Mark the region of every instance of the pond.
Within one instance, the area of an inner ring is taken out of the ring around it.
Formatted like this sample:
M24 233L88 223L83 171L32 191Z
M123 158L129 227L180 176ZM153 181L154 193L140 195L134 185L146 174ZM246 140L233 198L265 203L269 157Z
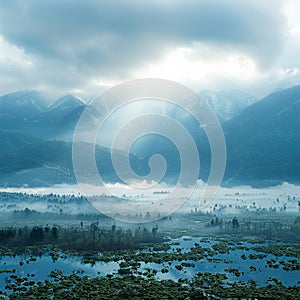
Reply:
M206 239L185 237L170 241L171 248L167 250L156 252L150 249L141 251L148 253L183 253L188 253L192 248L199 247L210 249L212 254L205 256L198 260L164 261L161 263L147 262L141 261L134 271L134 274L138 274L142 276L152 276L158 279L170 279L176 281L181 278L191 279L198 272L205 272L226 274L229 282L237 282L242 281L246 282L253 281L260 285L264 286L270 283L270 278L275 278L280 281L286 286L299 286L300 274L299 268L294 270L285 270L283 266L287 263L299 266L300 262L299 257L291 256L269 254L257 251L251 248L258 246L268 246L277 245L280 243L270 242L259 243L236 242L225 243L229 248L225 251L220 250L216 251L219 241L211 239ZM83 257L68 255L61 252L59 258L55 262L48 253L38 256L23 255L9 256L6 255L0 256L1 271L0 276L0 287L3 291L7 283L12 281L10 275L16 275L19 277L26 277L34 281L43 281L47 279L51 279L49 275L51 271L60 270L65 274L71 274L75 272L79 274L94 276L105 276L109 274L113 276L119 276L120 265L124 260L105 262L97 261L93 264L89 263L83 263Z

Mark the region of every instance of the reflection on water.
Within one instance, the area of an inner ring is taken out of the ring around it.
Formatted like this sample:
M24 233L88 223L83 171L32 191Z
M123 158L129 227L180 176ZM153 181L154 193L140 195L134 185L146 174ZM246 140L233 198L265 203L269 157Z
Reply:
M272 242L268 242L257 244L251 244L243 242L238 245L234 245L234 249L225 254L217 254L210 258L204 258L199 261L184 261L187 262L192 262L195 266L188 267L184 266L180 271L175 267L182 263L177 261L158 263L142 263L138 271L143 271L148 268L153 269L157 271L155 277L159 279L169 279L177 281L180 277L190 279L198 272L226 273L230 281L254 281L258 284L265 285L270 277L279 279L285 286L299 286L300 270L290 271L283 270L281 265L278 269L269 268L266 262L271 259L278 261L287 261L294 258L281 256L277 257L272 254L266 254L264 258L249 259L249 254L258 254L259 252L252 250L239 249L239 248L246 247L250 248L256 246L268 245ZM49 279L49 273L54 270L61 270L66 274L70 274L74 272L81 271L83 275L100 276L111 274L118 276L119 262L96 262L94 265L82 263L82 257L67 255L63 255L54 262L49 254L44 254L35 261L30 261L30 255L23 255L14 257L10 256L0 256L1 270L10 270L15 269L15 275L25 277L29 277L33 280L37 281ZM172 243L177 242L177 245L173 245L168 252L177 252L180 247L182 252L187 252L197 243L206 248L210 248L217 242L212 240L201 240L201 238L191 238L184 237L173 240ZM11 273L4 272L0 274L0 286L2 290L9 281ZM232 274L225 269L236 269L240 272L239 276ZM167 268L169 272L165 273L161 272L162 268ZM241 258L242 254L246 255L246 259ZM299 263L299 258L295 258Z

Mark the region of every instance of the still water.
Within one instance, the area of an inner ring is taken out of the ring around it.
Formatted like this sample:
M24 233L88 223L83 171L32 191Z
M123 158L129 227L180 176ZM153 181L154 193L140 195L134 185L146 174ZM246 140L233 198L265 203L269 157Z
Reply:
M265 285L270 282L266 281L270 278L275 278L279 280L286 286L299 286L300 274L300 270L290 271L284 271L281 264L278 269L269 268L266 261L273 258L276 262L281 261L287 261L291 259L296 259L299 263L299 258L282 256L277 257L272 254L267 254L266 257L257 259L248 259L249 254L257 254L262 253L252 250L234 249L225 254L219 254L215 255L210 259L204 258L199 261L183 261L193 263L195 266L187 267L183 267L181 271L174 267L183 262L174 261L169 264L165 262L161 264L155 263L146 263L142 262L138 271L143 271L149 268L156 270L155 277L159 279L169 279L177 281L180 277L190 279L198 272L225 273L231 282L246 281L254 281L260 285ZM101 276L105 276L110 273L118 277L119 263L122 261L116 262L97 262L94 264L83 264L81 256L62 255L55 262L50 255L47 253L36 257L36 261L30 261L30 255L4 256L0 256L0 270L10 270L15 269L15 273L10 273L4 272L0 274L0 288L5 290L5 286L10 280L10 275L12 274L24 277L30 277L30 280L39 281L50 279L49 275L52 270L61 270L65 275L80 271L82 275ZM197 243L206 248L211 248L215 241L204 241L199 238L182 237L171 241L179 244L173 245L168 252L178 251L175 248L181 248L183 253L187 251ZM271 244L268 242L257 244L250 244L243 242L238 245L250 248L257 245L261 246ZM241 274L237 276L225 270L230 268L237 269ZM163 267L168 269L168 273L161 273ZM247 259L240 258L244 253L247 257Z

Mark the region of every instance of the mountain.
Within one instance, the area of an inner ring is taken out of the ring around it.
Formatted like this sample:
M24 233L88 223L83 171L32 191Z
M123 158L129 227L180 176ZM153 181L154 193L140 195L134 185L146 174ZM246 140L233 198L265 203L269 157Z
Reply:
M1 125L0 136L1 141L0 158L0 184L6 186L27 184L32 186L60 183L75 183L75 177L72 168L72 146L70 137L74 130L77 121L86 105L79 99L71 95L63 97L49 107L43 107L38 104L39 98L30 92L20 92L11 94L0 98L0 121ZM224 181L225 185L247 184L256 185L263 183L270 184L286 181L300 183L300 85L292 88L274 91L263 99L249 106L237 115L222 124L227 146L227 163ZM131 149L130 162L133 169L140 175L145 175L150 171L148 162L151 156L158 153L164 156L168 166L164 182L175 183L179 174L181 161L180 154L172 142L158 135L148 135L135 143ZM209 143L203 129L199 130L199 126L195 119L176 110L172 109L167 113L186 127L195 140L198 150L201 162L200 178L206 180L209 174L211 161ZM111 182L120 181L113 168L109 150L97 145L96 152L96 162L105 180ZM91 125L97 117L98 112L91 108ZM116 154L117 161L128 155L119 150ZM11 123L7 121L14 118L15 122ZM87 172L87 180L91 179ZM58 139L62 141L53 141Z
M31 136L25 133L16 131L1 129L0 130L0 138L1 142L0 153L0 157L5 155L9 153L15 153L21 149L24 145L36 142L37 138Z
M40 116L41 123L43 123L44 130L49 138L53 138L66 139L71 140L75 127L83 111L87 105L78 98L74 96L69 94L61 98L51 105L49 106L47 110L43 112Z
M38 137L42 137L46 139L63 139L71 140L75 127L83 111L87 106L82 100L70 94L64 96L49 106L43 95L38 92L25 90L12 93L0 97L0 128L17 131L21 131L27 134ZM223 122L238 114L244 108L256 101L254 98L240 91L218 92L203 90L199 94L203 96L219 117L220 121ZM98 114L104 112L98 112L93 108L89 106L90 123L94 124ZM189 122L189 119L182 115L182 112L171 111L170 114L174 114L179 121ZM198 128L193 123L187 126Z
M226 122L222 123L227 149L227 161L223 185L229 185L249 184L254 186L271 185L286 181L300 183L300 86L296 86L291 88L274 91L266 97L246 108L238 115ZM138 155L143 156L147 160L153 154L157 152L165 157L167 161L171 166L168 171L168 179L174 176L180 169L180 156L172 146L167 144L159 137L153 137L142 144L143 148L140 152L133 148ZM184 124L197 144L201 165L199 177L206 181L210 172L211 156L209 142L203 130L195 130L196 126L195 123L191 117L188 117L180 123Z
M228 155L227 165L225 178L230 182L249 182L262 180L277 181L284 180L294 182L300 182L300 86L294 86L294 87L282 90L275 91L257 103L247 108L238 116L224 124L224 131L226 140Z
M69 94L64 96L51 105L49 107L48 111L53 111L57 114L66 113L66 112L69 113L75 110L79 107L84 107L86 106L84 102L78 98L72 95L73 94Z
M48 141L26 135L22 133L7 131L0 131L0 137L5 139L8 145L5 151L0 152L0 186L46 186L63 183L69 183L76 184L76 179L73 169L72 156L72 143L60 141ZM99 173L104 181L109 182L121 182L113 167L111 155L109 149L96 145L95 150L95 158ZM119 151L114 151L114 157L116 161L121 161L129 159L131 164L138 173L144 174L143 166L147 165L147 162L140 163L142 159L130 153L129 158L126 152ZM81 180L89 183L96 182L93 177L94 175L87 170ZM81 149L86 149L86 147L95 147L91 144L81 143Z
M19 91L4 95L0 97L0 108L1 112L9 113L13 113L17 116L22 117L29 119L33 115L38 115L42 111L46 109L47 103L43 97L39 92L35 91L27 90L22 90L24 91Z
M70 140L78 120L82 112L86 106L80 99L68 94L49 106L44 97L39 92L33 91L19 91L0 97L0 128L24 133L32 136L41 137L45 139L64 139L68 137L68 140Z
M25 130L32 127L38 123L40 114L46 109L47 103L40 93L33 91L20 91L12 93L0 97L0 129L12 129L16 130L20 129Z
M86 106L87 105L78 98L74 96L69 94L61 98L51 105L49 107L45 113L45 117L51 121L53 123L61 123L59 124L66 122L68 123L77 122L82 112L85 108Z
M76 125L79 118L81 114L86 107L86 104L78 98L72 95L66 95L57 101L48 108L47 112L47 117L52 123L56 123L66 128L73 129Z
M238 90L225 91L221 91L217 92L208 90L200 90L199 95L203 97L218 117L221 123L223 123L238 115L246 108L257 102L257 99L248 94Z

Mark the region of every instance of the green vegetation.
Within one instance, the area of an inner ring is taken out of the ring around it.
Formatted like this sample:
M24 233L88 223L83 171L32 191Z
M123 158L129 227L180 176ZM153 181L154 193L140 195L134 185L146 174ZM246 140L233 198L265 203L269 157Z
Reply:
M230 248L228 247L226 243L221 241L222 242L219 242L213 245L212 248L216 251L220 253L229 253Z
M48 280L35 282L28 277L19 277L11 275L11 282L5 287L12 293L2 292L0 293L9 297L9 299L48 299L53 297L55 299L217 299L222 298L281 299L300 299L300 287L286 287L279 281L275 278L269 278L273 283L263 287L259 286L254 282L244 282L232 283L227 281L228 277L224 274L204 272L204 273L199 272L190 280L182 279L177 282L170 280L158 280L150 276L144 277L138 276L126 275L119 277L112 277L110 276L93 278L74 273L70 275L65 275L60 271L54 271L49 274L52 280ZM228 270L231 272L237 272L234 270Z
M246 224L244 220L230 217L229 221L216 219L218 235L211 235L196 240L187 236L183 239L184 245L180 242L165 242L168 230L180 235L176 230L177 224L175 218L165 220L157 226L144 228L138 226L121 228L114 224L104 227L97 222L78 221L76 226L49 225L26 227L8 226L0 228L0 251L2 255L15 256L21 254L18 268L10 267L2 268L0 274L6 277L6 287L0 294L10 299L71 299L218 299L222 298L299 299L300 286L287 287L276 278L268 278L268 286L260 286L256 281L243 282L241 277L249 272L255 276L255 272L261 272L256 260L263 260L268 268L283 270L286 274L300 270L300 244L295 241L287 243L276 240L267 242L264 236L265 230L263 224L254 236L242 234ZM19 274L18 269L24 268L28 263L34 265L40 255L50 255L53 261L62 260L68 257L78 256L82 263L93 265L98 262L116 262L119 267L110 273L100 274L90 277L82 273L65 274L60 270L51 271L49 278L38 281L38 274ZM252 265L245 270L233 265L226 254L231 253L236 250L243 250L238 256L245 260L252 260ZM221 264L232 264L224 266L223 273L197 272L200 263L211 263L212 268ZM296 233L295 225L299 222L294 217L290 227L282 227L283 230ZM171 280L161 280L172 276L178 273L178 282ZM220 222L230 224L226 230L220 231ZM211 225L205 228L211 229ZM149 263L155 263L154 267ZM265 222L260 220L261 225Z
M300 244L288 244L285 243L281 244L267 245L259 246L255 246L250 249L252 249L258 252L264 252L262 253L272 254L276 256L293 256L299 258L300 258Z
M60 270L53 270L49 275L49 279L37 281L32 278L36 274L16 275L16 269L3 269L2 273L7 273L7 283L4 291L0 294L10 299L47 299L51 298L58 299L188 299L248 298L267 299L299 299L300 286L286 287L277 278L269 278L270 285L260 287L256 282L230 281L228 273L238 277L245 274L235 267L227 267L223 273L197 272L192 278L179 278L177 282L170 280L160 280L156 277L157 273L168 274L174 267L179 273L184 274L187 268L195 268L197 261L206 260L215 263L226 262L214 256L238 249L242 244L224 238L220 241L211 240L212 248L202 247L199 243L195 243L190 249L186 250L177 247L171 248L172 243L156 244L139 244L139 250L133 249L124 249L99 252L93 251L80 251L67 249L63 252L58 248L39 245L26 247L27 255L19 264L31 263L36 260L34 253L39 254L47 250L54 261L68 254L75 255L83 255L83 263L93 263L97 261L110 262L118 262L119 268L116 272L102 276L91 277L83 274L83 270L67 275ZM287 272L299 270L299 261L295 256L298 252L299 244L283 244L291 258L287 261L270 259L265 263L272 268L281 268ZM279 244L265 246L252 246L262 250L271 251L278 254L284 249ZM17 254L18 248L8 248L3 245L1 251L6 249L5 255L13 255ZM249 254L245 259L260 259L265 259L265 253ZM142 263L152 262L162 264L159 270L147 266L142 268ZM250 266L250 271L255 272L255 266ZM111 228L109 232L116 230L116 228Z
M254 281L248 282L238 281L240 282L231 282L225 281L229 278L224 274L214 274L206 272L198 272L194 277L191 282L191 287L195 289L201 289L205 295L213 295L212 299L216 299L214 297L225 299L233 299L231 298L243 299L300 299L300 287L285 287L280 281L274 282L274 284L263 287L257 285Z
M297 217L296 217L293 223L293 226L292 226L294 230L298 231L300 235L300 216L299 216ZM298 204L300 210L300 201L298 201Z
M8 284L8 287L12 292L9 299L48 299L53 296L56 299L186 299L189 297L195 299L206 299L200 290L194 291L189 287L170 280L160 281L149 278L145 279L141 277L127 276L120 278L103 277L91 278L87 276L81 276L74 274L67 276L63 275L61 271L49 275L54 279L53 281L47 280L43 282L34 283L26 278L17 278L16 283Z
M278 220L274 220L273 216L276 214L270 214L270 220L267 214L262 218L258 218L258 215L253 215L249 214L247 218L240 220L235 216L232 219L227 217L223 219L218 217L214 217L206 224L206 228L213 229L215 234L225 234L247 236L252 236L262 237L270 239L275 239L277 238L283 241L300 241L300 216L296 217L293 221L288 223L286 219L282 218Z
M98 222L93 222L88 229L82 227L70 227L65 228L54 225L52 226L35 226L31 228L27 226L22 228L10 227L5 227L0 229L0 245L16 247L39 245L47 245L49 244L57 246L63 249L69 249L81 251L88 250L102 251L107 250L130 249L135 249L141 247L143 243L157 243L165 240L162 235L158 231L158 227L156 226L150 231L146 228L137 227L133 233L131 229L125 230L118 228L113 224L110 229L106 229L100 228ZM165 245L160 248L164 249Z

